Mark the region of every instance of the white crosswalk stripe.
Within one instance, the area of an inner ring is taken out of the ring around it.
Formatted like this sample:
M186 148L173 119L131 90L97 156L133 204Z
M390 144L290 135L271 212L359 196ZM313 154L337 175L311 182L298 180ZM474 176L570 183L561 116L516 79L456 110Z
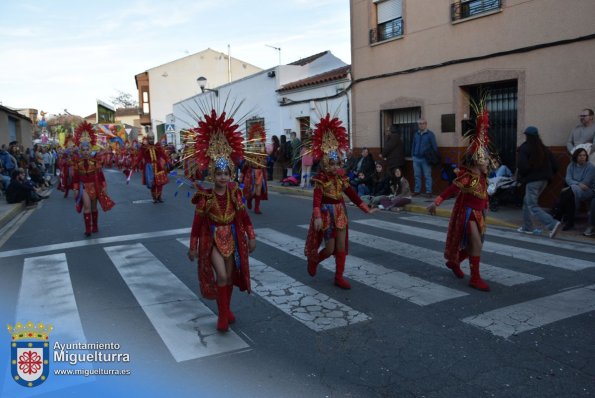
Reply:
M588 268L595 267L595 262L589 261L536 251L519 247L512 248L508 245L485 241L481 251L502 255L513 258L551 266L573 271L579 271ZM383 229L389 231L401 233L438 241L445 242L445 233L433 231L421 228L397 224L380 220L369 219L354 221L357 223Z
M104 249L174 358L178 362L199 358L231 351L250 348L235 332L220 333L215 329L217 316L181 281L161 262L141 244L105 247Z
M440 285L374 264L366 260L349 255L346 260L345 276L392 295L422 306L467 295L466 293ZM287 253L302 259L306 258L303 253L305 241L268 228L261 228L256 231L258 240L266 244L277 248ZM320 264L329 270L334 271L334 259L328 259ZM304 273L307 268L304 264Z
M397 255L398 256L419 261L432 266L446 270L445 262L443 253L418 246L356 231L350 228L349 233L349 238L350 242L357 243L367 247ZM498 267L482 262L482 278L507 286L513 286L543 279L541 277ZM469 273L469 265L466 263L460 267ZM427 237L426 233L423 235L417 235ZM301 227L307 228L306 225Z
M595 284L585 287L566 291L556 294L505 307L477 315L464 318L463 322L482 328L497 336L507 338L513 335L532 330L551 323L595 310Z
M306 326L315 331L321 331L349 325L371 319L365 314L357 311L305 285L285 274L253 258L250 258L251 283L253 292ZM189 238L177 240L188 248Z
M23 274L15 314L15 321L24 324L30 321L36 325L41 322L47 325L51 324L54 328L50 336L52 342L70 343L87 341L82 325L72 285L65 253L59 253L50 255L28 258L24 260ZM34 389L26 389L11 380L10 370L8 367L1 396L15 396L24 397L36 395ZM95 381L95 376L86 378L67 378L59 385L48 383L44 383L44 392ZM71 368L70 364L53 361L51 369L62 369ZM92 369L91 363L78 363L77 369ZM81 354L87 354L88 351L76 351ZM53 351L50 346L50 355Z

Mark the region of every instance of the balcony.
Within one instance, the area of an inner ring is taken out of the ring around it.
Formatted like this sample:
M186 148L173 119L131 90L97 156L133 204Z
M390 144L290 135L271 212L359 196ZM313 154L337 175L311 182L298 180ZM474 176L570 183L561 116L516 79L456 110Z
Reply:
M469 0L467 1L459 1L451 4L451 21L453 22L465 19L495 12L501 9L502 0Z
M378 27L370 30L369 35L370 44L376 43L399 37L403 35L403 21L401 17L378 25Z

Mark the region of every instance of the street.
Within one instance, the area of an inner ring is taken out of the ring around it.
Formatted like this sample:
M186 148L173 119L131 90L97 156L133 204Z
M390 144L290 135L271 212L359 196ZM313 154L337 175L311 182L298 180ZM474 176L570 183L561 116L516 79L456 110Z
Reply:
M346 275L353 289L344 291L333 285L334 259L324 260L314 278L307 274L303 249L312 207L311 198L270 192L259 216L250 211L258 242L250 261L252 294L234 290L231 307L238 319L225 334L215 331L217 303L199 297L196 266L186 256L194 209L189 200L192 191L183 186L176 191L175 177L164 189L164 204L154 204L136 173L128 186L121 171L105 170L109 194L117 204L109 213L99 212L99 233L85 239L82 215L75 213L72 195L65 200L57 190L35 210L27 211L0 250L0 317L4 325L30 321L52 324L50 374L42 385L28 390L10 379L10 333L3 333L0 342L0 397L124 396L123 391L135 391L136 396L261 397L526 397L594 396L595 388L595 245L521 235L511 230L489 226L482 256L482 275L491 288L489 294L468 288L469 265L464 262L465 280L458 279L444 266L443 253L447 219L411 213L378 212L368 216L355 207L349 207L350 225ZM93 343L112 344L111 348L69 348L68 353L83 354L97 352L127 354L130 360L75 357L77 364L59 358L57 344ZM86 369L90 375L59 375L54 370ZM93 374L93 369L123 370L131 374Z

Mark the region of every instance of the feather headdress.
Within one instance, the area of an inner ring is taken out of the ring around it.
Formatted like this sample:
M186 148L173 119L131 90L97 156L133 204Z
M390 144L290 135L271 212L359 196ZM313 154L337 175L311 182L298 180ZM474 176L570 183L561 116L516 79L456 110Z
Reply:
M84 120L75 130L74 135L74 141L75 145L79 147L84 146L88 146L92 147L96 146L97 140L97 135L94 128L91 124Z
M346 129L342 126L342 122L336 117L332 118L328 112L315 126L315 129L312 134L311 145L312 154L315 159L322 160L326 165L331 160L340 161L349 148L349 146Z
M470 130L465 133L465 138L468 144L466 151L465 149L464 157L471 160L474 164L490 164L492 160L496 157L490 143L489 130L489 112L485 103L485 98L483 98L477 103L471 102L471 107L476 115L475 122L475 128Z
M199 120L198 127L188 130L191 136L188 142L192 144L187 155L194 156L197 167L201 170L209 169L209 178L213 179L216 169L220 169L229 168L233 180L235 176L235 170L237 166L243 158L244 154L243 139L242 135L238 130L238 125L234 123L234 119L226 116L225 111L218 115L215 110L211 110L210 115L204 114L204 120Z

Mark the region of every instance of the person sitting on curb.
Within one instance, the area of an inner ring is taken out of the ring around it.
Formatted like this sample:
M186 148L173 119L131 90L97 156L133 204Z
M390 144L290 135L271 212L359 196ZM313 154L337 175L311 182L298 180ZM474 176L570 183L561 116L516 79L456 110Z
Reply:
M26 180L25 172L22 168L14 169L11 177L11 181L7 189L6 198L8 203L11 204L19 203L25 201L26 206L30 206L35 205L38 201L49 198L47 196L38 194L32 184Z
M392 171L392 175L389 179L390 195L382 197L379 203L378 208L382 210L401 211L404 207L406 205L411 203L412 193L407 179L403 177L401 169L397 167Z

